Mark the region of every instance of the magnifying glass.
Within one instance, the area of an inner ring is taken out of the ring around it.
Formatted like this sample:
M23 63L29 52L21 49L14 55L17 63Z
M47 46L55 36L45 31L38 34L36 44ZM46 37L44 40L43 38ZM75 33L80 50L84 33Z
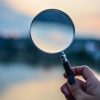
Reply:
M45 10L41 12L36 16L34 18L31 24L30 29L31 37L33 42L36 46L38 48L44 52L51 54L56 53L60 53L61 58L63 63L64 68L68 78L68 81L71 85L75 83L75 80L74 75L70 67L70 65L68 61L64 52L64 50L68 48L71 44L74 38L75 34L75 28L73 23L71 19L67 14L60 10L54 9L48 9L46 10Z

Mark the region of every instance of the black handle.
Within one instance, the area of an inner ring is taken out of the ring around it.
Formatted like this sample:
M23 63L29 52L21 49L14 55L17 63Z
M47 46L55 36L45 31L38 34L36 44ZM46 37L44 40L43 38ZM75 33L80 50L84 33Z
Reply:
M75 83L76 82L75 79L74 75L71 69L70 70L70 65L68 61L64 62L63 61L63 65L68 79L69 84L71 84L71 85Z
M71 84L71 85L75 83L76 82L75 79L74 75L70 67L70 65L68 61L64 52L64 51L61 52L61 56L63 63L63 64L67 77L69 84Z

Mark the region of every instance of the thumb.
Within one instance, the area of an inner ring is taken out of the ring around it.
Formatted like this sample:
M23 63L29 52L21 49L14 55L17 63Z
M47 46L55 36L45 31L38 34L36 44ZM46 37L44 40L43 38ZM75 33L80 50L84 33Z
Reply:
M77 80L76 83L72 85L70 85L71 92L75 99L78 100L83 100L84 97L87 97L87 95L81 88Z

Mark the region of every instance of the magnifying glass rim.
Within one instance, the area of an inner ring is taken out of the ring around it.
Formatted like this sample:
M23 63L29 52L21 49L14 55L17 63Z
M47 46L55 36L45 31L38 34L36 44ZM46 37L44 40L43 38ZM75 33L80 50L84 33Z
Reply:
M33 19L30 26L30 31L29 29L30 36L34 45L41 51L45 53L52 54L60 53L61 51L53 53L46 51L38 47L35 43L32 38L31 31L32 24L37 16L44 12L47 12L48 10L51 11L53 10L61 12L66 16L69 18L72 23L73 31L73 38L70 44L63 50L62 51L66 50L72 43L74 41L75 35L75 28L74 24L72 20L69 16L69 15L64 12L64 11L57 9L46 9L42 11L37 14Z

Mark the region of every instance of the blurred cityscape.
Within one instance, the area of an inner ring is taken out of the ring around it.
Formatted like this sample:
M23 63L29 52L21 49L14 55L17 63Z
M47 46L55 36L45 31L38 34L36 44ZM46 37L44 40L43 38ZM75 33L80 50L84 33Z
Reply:
M57 64L61 63L60 59L59 59L60 57L56 54L52 54L52 55L44 53L37 49L33 43L31 39L31 37L27 37L13 38L8 38L1 36L0 39L0 62L3 63L4 63L21 62L34 65L35 64L42 64L50 66L48 65L53 64ZM95 66L100 64L100 40L88 39L75 39L71 46L66 50L65 51L69 59L72 63L72 65L81 64L85 64L87 62L89 63L90 61L90 65Z

